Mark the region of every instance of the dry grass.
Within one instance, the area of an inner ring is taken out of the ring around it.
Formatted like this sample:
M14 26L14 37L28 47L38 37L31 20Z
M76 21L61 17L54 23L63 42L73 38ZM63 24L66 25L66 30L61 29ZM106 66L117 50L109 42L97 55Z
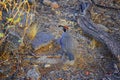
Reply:
M28 36L30 40L33 40L35 37L38 31L38 24L36 23L32 23L34 24L31 24L27 32L27 36Z
M94 64L95 60L93 55L89 54L87 54L81 53L77 55L75 63L75 67L80 68L82 70L89 68L90 68L90 65L93 64Z
M52 41L50 42L46 45L39 46L41 47L34 52L38 54L45 53L51 53L49 52L53 53L60 49L60 46L55 44L55 43L56 42Z
M15 32L19 34L20 38L20 47L16 48L16 50L12 51L13 54L22 53L20 54L25 53L26 53L25 51L31 46L29 45L28 44L28 39L24 39L26 38L26 34L29 28L29 31L27 35L28 36L30 40L34 39L34 38L37 33L38 27L37 29L37 24L31 24L31 26L28 25L30 25L29 22L31 22L31 17L30 13L34 13L35 10L33 10L34 5L30 5L28 1L29 0L16 0L18 1L14 0L0 0L0 14L0 18L5 17L5 22L7 22L1 25L0 26L0 32L2 32L3 28L5 28L5 32L3 33L5 36L0 38L0 44L1 48L4 43L5 46L4 42L6 41L7 42L6 38L8 35L9 34L8 31L13 31L13 33ZM0 60L7 59L10 57L7 57L11 51L6 51L4 54L4 50L1 50L0 59ZM25 13L26 16L25 21L25 25L20 26L22 25L18 24L20 23L22 19L22 15L23 17ZM3 15L1 15L2 12L4 15L4 12L8 13L9 11L9 14L5 16ZM14 27L5 27L8 26L12 26L10 25L14 25ZM12 47L9 48L12 49ZM22 44L22 48L21 46ZM7 47L9 47L8 45Z
M89 46L90 49L95 49L96 47L100 47L101 45L102 44L94 39L93 38Z

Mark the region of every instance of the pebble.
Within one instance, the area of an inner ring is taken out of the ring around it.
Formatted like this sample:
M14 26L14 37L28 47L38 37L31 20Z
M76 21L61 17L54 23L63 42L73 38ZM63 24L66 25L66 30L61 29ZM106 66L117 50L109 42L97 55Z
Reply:
M43 4L51 7L51 8L56 9L60 7L57 2L54 1L53 3L51 0L43 0Z
M51 67L51 65L49 64L45 64L44 67L47 68Z
M36 63L43 63L52 64L56 64L60 62L62 61L60 59L56 59L52 58L54 59L48 58L46 57L48 56L42 56L36 60ZM48 66L47 64L46 66Z
M43 0L43 4L49 6L50 6L52 2L49 0Z
M40 78L40 73L35 69L37 68L32 68L34 69L30 69L27 73L27 78L29 78L33 80L39 80Z
M29 4L31 5L35 4L35 0L28 0Z
M60 7L57 2L53 2L52 4L51 2L51 7L54 9L56 9Z

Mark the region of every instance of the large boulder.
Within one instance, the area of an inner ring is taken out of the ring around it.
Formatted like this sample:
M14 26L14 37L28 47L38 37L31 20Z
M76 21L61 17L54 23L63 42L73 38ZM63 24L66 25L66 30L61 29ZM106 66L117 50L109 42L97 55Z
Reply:
M40 53L49 52L52 48L52 52L54 48L55 51L55 48L59 48L59 45L55 44L56 43L55 38L50 32L38 32L35 38L32 42L32 46L36 53Z

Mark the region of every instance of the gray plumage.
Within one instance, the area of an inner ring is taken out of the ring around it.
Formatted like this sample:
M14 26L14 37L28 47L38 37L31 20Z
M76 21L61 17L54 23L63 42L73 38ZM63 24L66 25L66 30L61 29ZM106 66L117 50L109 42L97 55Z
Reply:
M68 56L69 60L74 60L74 54L73 56L74 52L73 54L74 50L74 42L72 37L69 32L67 32L67 31L63 33L61 39L60 40L60 44L62 49L64 53Z

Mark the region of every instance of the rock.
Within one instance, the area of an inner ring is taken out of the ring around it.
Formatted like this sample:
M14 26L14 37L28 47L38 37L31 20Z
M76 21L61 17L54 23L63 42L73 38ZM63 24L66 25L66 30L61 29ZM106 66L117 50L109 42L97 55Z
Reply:
M74 25L75 23L75 22L68 20L64 19L60 19L59 21L59 25L69 25L67 24L71 25Z
M33 40L32 42L32 46L34 50L34 54L35 52L37 56L39 56L43 54L53 54L57 51L60 50L60 46L57 42L57 41L53 35L51 34L53 33L47 32L38 32L36 36Z
M60 7L57 2L52 2L51 5L52 8L56 9Z
M39 80L40 78L40 74L38 70L38 68L37 70L34 66L34 68L29 70L27 73L27 78L31 80L31 79L34 80Z
M52 2L49 0L43 0L43 4L49 6L50 6Z
M31 5L35 4L35 0L28 0L29 4Z
M51 7L52 8L56 9L60 7L57 2L53 1L53 2L50 0L43 0L43 4Z
M3 10L2 13L2 17L1 15L2 19L2 24L5 24L7 22L6 18L9 17L9 13L6 12L8 11Z
M18 49L18 48L20 44L20 42L19 42L21 38L20 37L17 33L18 32L14 32L10 31L7 37L7 45L6 43L7 47L6 45L7 49L7 51L10 50L11 51L17 49Z
M58 58L59 59L55 58L49 58L46 56L42 56L36 60L35 63L43 63L52 64L56 64L61 62L62 60ZM48 66L48 65L47 64L47 66Z
M72 61L67 60L65 63L65 64L70 65L74 65L75 60L74 62L74 60Z
M45 32L38 32L36 36L32 42L32 48L33 46L34 50L37 50L44 46L45 46L51 43L52 41L53 39L54 41L54 37L51 33Z
M51 67L51 65L49 64L45 64L44 67L47 68Z
M0 73L3 73L5 71L1 70L0 69Z

